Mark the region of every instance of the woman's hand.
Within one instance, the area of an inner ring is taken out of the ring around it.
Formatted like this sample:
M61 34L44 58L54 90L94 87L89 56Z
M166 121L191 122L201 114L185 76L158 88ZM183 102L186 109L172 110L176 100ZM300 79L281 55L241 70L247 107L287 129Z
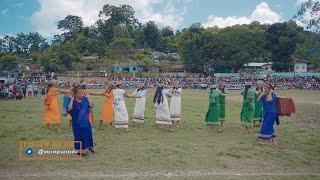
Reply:
M70 94L70 99L71 99L68 106L68 111L71 111L73 108L74 96L71 96Z

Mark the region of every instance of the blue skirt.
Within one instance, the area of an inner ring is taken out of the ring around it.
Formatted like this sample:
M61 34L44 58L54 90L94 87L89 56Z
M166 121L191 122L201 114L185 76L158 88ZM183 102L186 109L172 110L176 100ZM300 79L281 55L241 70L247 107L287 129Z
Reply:
M264 112L264 115L262 124L259 135L258 134L258 139L265 140L271 140L271 139L276 137L275 131L273 125L274 127L275 122L279 120L279 117L277 112Z
M88 121L88 123L86 127L83 127L79 126L79 124L74 121L72 121L72 125L74 137L74 141L78 141L82 142L82 148L83 150L88 148L93 147L93 141L91 125ZM80 150L80 145L79 143L75 143L74 145L76 150Z

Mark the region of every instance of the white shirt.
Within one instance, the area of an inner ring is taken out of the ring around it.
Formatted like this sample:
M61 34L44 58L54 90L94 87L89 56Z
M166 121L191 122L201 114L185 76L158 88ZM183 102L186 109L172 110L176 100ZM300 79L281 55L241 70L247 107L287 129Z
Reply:
M178 89L172 89L172 96L177 97L181 96L182 92L182 88L179 87Z
M115 98L115 102L124 100L124 98L125 90L121 89L115 89L113 92Z
M137 88L133 94L133 95L137 97L144 98L146 93L146 90L145 89L137 91L139 90Z

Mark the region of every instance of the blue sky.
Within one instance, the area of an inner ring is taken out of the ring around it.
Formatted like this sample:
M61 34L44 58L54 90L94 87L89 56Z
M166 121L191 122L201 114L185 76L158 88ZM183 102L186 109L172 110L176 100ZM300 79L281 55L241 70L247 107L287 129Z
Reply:
M174 29L181 29L188 26L193 23L198 22L202 23L204 27L213 26L224 27L236 24L246 24L256 20L262 23L272 23L290 20L299 7L299 3L305 0L0 0L0 37L9 34L15 35L20 32L38 32L46 37L51 38L55 34L60 33L56 28L56 22L69 14L77 15L83 18L85 25L92 25L98 17L97 14L104 4L108 3L117 5L120 4L129 4L136 10L136 16L140 22L146 22L153 19L160 27L171 25Z

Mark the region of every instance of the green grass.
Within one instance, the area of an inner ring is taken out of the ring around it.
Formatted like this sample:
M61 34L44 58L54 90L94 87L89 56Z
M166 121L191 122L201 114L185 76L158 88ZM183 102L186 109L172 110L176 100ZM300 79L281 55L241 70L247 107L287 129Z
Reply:
M0 146L1 150L0 157L0 178L18 178L22 176L32 178L43 178L52 179L65 176L74 177L80 174L85 178L95 177L100 178L147 178L151 177L160 179L170 177L174 179L196 178L206 179L210 176L214 176L218 179L233 179L237 178L252 179L315 179L320 177L320 91L279 91L280 95L294 97L296 103L297 113L291 117L281 118L281 124L276 129L279 140L280 146L275 148L258 145L256 142L257 128L253 134L245 135L241 126L239 118L241 107L241 98L238 91L230 91L227 100L226 126L221 134L213 134L204 124L204 117L208 107L206 91L197 90L184 90L182 102L182 118L180 127L176 132L170 133L164 126L157 132L154 126L154 110L151 97L155 90L148 90L145 126L137 128L131 127L131 133L118 132L113 128L104 127L103 131L97 128L103 97L92 97L95 105L95 121L93 127L94 140L96 144L96 153L79 161L20 161L18 154L20 140L65 140L73 138L72 131L63 117L61 127L63 131L58 133L55 127L48 131L44 129L42 119L43 108L41 99L33 99L18 101L0 101ZM130 117L134 107L134 99L127 99L126 103Z

